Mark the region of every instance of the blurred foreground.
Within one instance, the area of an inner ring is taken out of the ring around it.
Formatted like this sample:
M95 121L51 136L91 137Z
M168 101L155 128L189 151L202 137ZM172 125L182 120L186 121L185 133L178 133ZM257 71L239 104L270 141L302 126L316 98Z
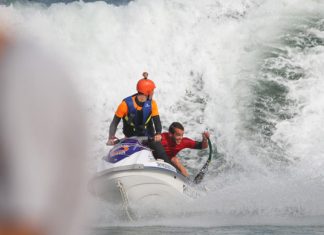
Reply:
M6 34L0 30L0 149L0 234L80 234L77 230L81 212L80 205L84 179L84 164L86 150L85 129L82 109L68 74L64 68L58 61L29 41Z

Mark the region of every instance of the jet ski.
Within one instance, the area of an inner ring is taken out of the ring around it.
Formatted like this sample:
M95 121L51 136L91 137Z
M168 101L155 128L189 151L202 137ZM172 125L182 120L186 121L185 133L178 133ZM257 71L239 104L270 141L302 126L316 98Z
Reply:
M177 171L176 168L162 160L156 160L153 155L152 150L145 145L145 141L147 141L147 137L133 137L120 140L118 144L114 145L107 155L103 157L96 173L91 183L91 190L94 195L109 203L120 204L128 211L129 207L148 204L155 205L163 203L178 202L184 201L190 198L185 193L189 186L189 180Z

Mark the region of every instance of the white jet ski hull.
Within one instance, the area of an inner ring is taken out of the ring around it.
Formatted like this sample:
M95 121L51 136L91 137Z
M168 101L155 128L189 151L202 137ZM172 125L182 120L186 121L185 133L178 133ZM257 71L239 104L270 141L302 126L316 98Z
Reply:
M97 173L91 183L91 190L94 195L109 203L116 204L122 204L128 206L132 206L143 205L147 203L155 204L181 201L189 199L184 193L187 186L187 179L183 176L171 165L162 161L155 160L150 149L141 144L136 138L126 139L112 148L107 156L104 157Z
M166 202L171 199L175 200L177 199L181 200L184 196L184 192L186 185L184 178L177 173L170 174L170 172L159 169L138 166L138 169L117 170L113 172L107 172L98 174L93 182L93 190L95 195L102 199L111 203L118 204L127 203L131 205L135 204L142 204L151 201L161 202L164 201Z

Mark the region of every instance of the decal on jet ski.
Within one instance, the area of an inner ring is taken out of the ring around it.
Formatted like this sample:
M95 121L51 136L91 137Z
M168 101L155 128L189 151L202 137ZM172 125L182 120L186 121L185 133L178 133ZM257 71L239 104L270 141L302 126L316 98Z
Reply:
M129 146L125 145L122 145L112 149L109 153L105 159L107 161L111 163L116 163L123 159L124 159L135 153L140 151L146 149L146 148L140 145L133 145Z
M129 148L128 146L121 146L121 147L114 150L111 151L113 152L109 153L113 156L125 154L127 150L128 152Z

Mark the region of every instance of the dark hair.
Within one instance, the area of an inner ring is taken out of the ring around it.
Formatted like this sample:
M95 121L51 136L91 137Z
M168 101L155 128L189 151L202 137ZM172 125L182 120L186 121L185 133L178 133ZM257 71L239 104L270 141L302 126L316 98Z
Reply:
M184 128L182 124L178 122L173 122L170 126L169 128L169 132L173 134L175 133L175 128L176 128L180 129L184 131Z

